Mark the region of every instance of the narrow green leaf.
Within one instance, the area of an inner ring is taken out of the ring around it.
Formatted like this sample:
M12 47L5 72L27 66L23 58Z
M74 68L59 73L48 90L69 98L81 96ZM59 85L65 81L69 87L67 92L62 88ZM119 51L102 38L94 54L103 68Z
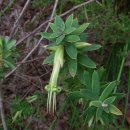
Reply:
M79 36L75 35L70 35L66 37L66 41L71 43L80 41L80 40Z
M73 20L72 27L78 28L79 24L78 26L78 19L77 18Z
M102 116L103 110L102 108L98 108L96 112L96 122L100 120Z
M82 65L88 68L96 68L96 64L87 56L80 55L79 57L78 55L78 62Z
M63 32L65 28L65 26L64 22L60 16L56 16L55 19L55 23L59 31L61 29Z
M71 59L77 59L77 50L72 44L68 44L65 48L65 49L67 53Z
M61 34L60 32L55 32L51 34L49 38L52 39L59 37Z
M97 50L101 48L101 45L97 44L90 44L92 45L87 47L83 50L88 51L92 51Z
M64 34L67 35L75 31L77 29L73 27L69 27L68 29L67 27L64 31Z
M84 23L86 24L81 25L78 29L73 32L75 35L80 35L89 25L89 23Z
M112 83L111 81L103 91L99 99L99 100L103 101L111 94L115 87L116 87L117 83L118 82L114 81Z
M87 47L92 45L90 43L82 42L78 42L74 43L75 47L79 49L80 49Z
M50 35L51 37L52 33L44 32L42 32L40 33L42 37L47 39L50 40Z
M90 90L86 89L82 89L80 90L84 98L84 99L89 100L93 100L97 99L97 95L93 94Z
M84 80L84 69L83 69L79 67L78 68L78 73L77 71L78 75L77 76L81 83L85 85Z
M4 65L9 67L13 69L15 68L15 67L13 63L13 62L6 60L4 60L5 64Z
M73 14L71 14L67 19L65 23L65 25L67 28L72 26L73 20Z
M77 71L77 60L76 59L72 59L68 58L68 66L70 75L73 77L76 75Z
M92 77L92 92L98 95L99 95L100 91L100 81L99 76L97 72L98 71L94 71Z
M89 106L102 107L102 102L97 100L95 101L91 101L89 105Z
M15 48L16 44L15 46L16 40L12 40L10 41L9 41L6 47L7 50L9 50L13 48Z
M116 106L112 105L110 105L109 110L112 114L118 115L122 115L122 113Z
M52 32L57 32L58 31L57 26L53 23L49 23L50 28L54 31Z
M83 74L84 80L84 82L86 86L86 88L90 90L91 92L92 90L92 75L87 71L86 70Z
M103 107L103 109L106 113L110 113L109 109L109 105L108 107Z
M44 61L43 64L51 64L53 62L54 58L54 53L50 54Z
M85 122L89 123L88 122L93 118L91 117L94 117L96 110L96 108L92 106L93 107L89 107L86 109L85 110L83 114L84 118L85 118Z
M65 37L64 33L63 35L62 35L56 39L56 44L60 44L63 40Z
M116 97L115 96L111 96L113 97L110 97L106 99L105 99L103 103L106 104L110 105L111 104L115 101Z

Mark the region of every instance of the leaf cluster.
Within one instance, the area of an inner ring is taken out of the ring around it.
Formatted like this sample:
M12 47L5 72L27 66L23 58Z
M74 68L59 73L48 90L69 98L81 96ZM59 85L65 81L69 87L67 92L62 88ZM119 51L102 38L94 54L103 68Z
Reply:
M53 63L54 58L54 54L58 46L60 45L64 46L64 66L69 72L72 77L73 77L77 74L79 66L82 66L88 68L96 68L96 65L94 61L92 60L86 55L84 53L88 51L92 51L100 48L101 46L97 44L94 44L86 43L86 39L87 35L86 33L83 33L89 25L89 23L85 23L80 26L79 27L78 20L73 18L73 15L70 15L66 20L65 22L62 20L60 16L56 16L54 23L50 23L50 27L52 31L53 32L47 33L49 32L42 32L41 35L42 37L47 39L51 41L51 43L48 47L47 45L47 49L51 50L51 54L44 60L44 64L49 64Z
M85 108L83 113L83 117L84 117L86 122L90 125L94 122L98 122L99 121L104 125L110 121L112 121L112 116L115 115L122 115L122 112L116 107L114 103L119 97L123 96L123 94L119 93L113 93L114 88L116 87L118 83L116 81L110 82L103 84L101 84L100 79L100 77L97 71L95 71L91 74L90 72L86 71L85 70L83 77L84 75L84 79L82 83L83 85L84 83L84 88L81 89L77 91L71 92L68 95L68 100L77 100L82 99L84 104L85 104Z

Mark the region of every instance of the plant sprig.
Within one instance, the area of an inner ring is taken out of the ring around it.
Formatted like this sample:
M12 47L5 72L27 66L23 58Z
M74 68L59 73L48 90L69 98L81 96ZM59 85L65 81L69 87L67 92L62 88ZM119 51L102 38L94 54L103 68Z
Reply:
M53 68L49 83L45 88L48 92L47 109L50 114L51 111L54 115L54 113L56 110L56 93L61 91L61 90L60 86L59 88L57 82L61 68L68 68L69 72L69 74L73 77L75 77L77 74L78 65L81 66L83 66L87 68L96 68L96 64L87 56L85 56L84 51L85 48L89 50L86 51L90 51L95 49L99 49L101 46L99 45L87 43L82 38L84 34L83 32L84 32L89 25L89 23L85 23L79 27L78 20L73 18L73 14L67 18L65 22L62 20L60 16L56 16L54 23L50 23L51 32L42 32L41 35L44 39L45 38L52 42L51 43L50 45L44 47L51 51L50 55L45 59L43 63L46 64L53 64ZM65 65L66 63L67 65L67 66Z

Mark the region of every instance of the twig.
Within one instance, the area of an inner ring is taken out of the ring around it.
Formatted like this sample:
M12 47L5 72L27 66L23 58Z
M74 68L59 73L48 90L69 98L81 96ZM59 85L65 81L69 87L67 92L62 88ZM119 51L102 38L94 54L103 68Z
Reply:
M51 19L50 19L44 22L40 25L34 30L30 33L21 39L15 44L18 45L28 38L29 37L33 35L38 31L45 25L49 22L53 21L55 19L53 18ZM83 6L84 6L91 3L95 1L96 0L90 0L88 1L83 3L73 7L73 8L67 11L60 15L62 17L63 17L75 10L82 7Z
M30 0L27 0L27 1L24 6L19 16L16 20L12 29L11 33L10 34L10 38L12 38L14 34L19 22L23 15L28 6L30 2Z
M51 19L49 20L48 20L43 23L37 28L32 32L25 37L23 38L19 41L18 41L16 45L20 44L20 43L35 33L42 27L50 21L54 20L55 19ZM75 10L76 9L77 9L92 2L96 0L90 0L74 7L66 12L60 15L62 16L62 17ZM37 48L40 44L43 39L44 38L40 38L40 39L36 45L34 47L22 61L21 63L25 62L30 56ZM6 74L5 78L9 77L15 70L21 66L21 64L20 64L15 67L17 68L15 68L10 72L7 74Z
M6 123L4 110L3 106L2 95L2 83L0 81L0 111L1 117L3 128L3 130L7 130L7 126Z

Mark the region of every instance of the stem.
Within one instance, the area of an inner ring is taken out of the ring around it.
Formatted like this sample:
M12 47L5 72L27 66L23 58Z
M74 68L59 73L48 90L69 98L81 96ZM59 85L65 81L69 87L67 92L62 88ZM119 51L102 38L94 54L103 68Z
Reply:
M3 126L3 130L7 130L7 127L5 119L5 115L3 106L2 97L2 89L1 84L3 83L0 83L0 110L2 123Z
M120 69L118 74L117 81L120 81L121 75L123 70L124 64L126 57L127 56L125 55L124 55L121 62ZM124 48L124 52L126 55L127 52L128 47L128 43L127 43ZM117 87L116 85L114 92L115 93L117 89Z

